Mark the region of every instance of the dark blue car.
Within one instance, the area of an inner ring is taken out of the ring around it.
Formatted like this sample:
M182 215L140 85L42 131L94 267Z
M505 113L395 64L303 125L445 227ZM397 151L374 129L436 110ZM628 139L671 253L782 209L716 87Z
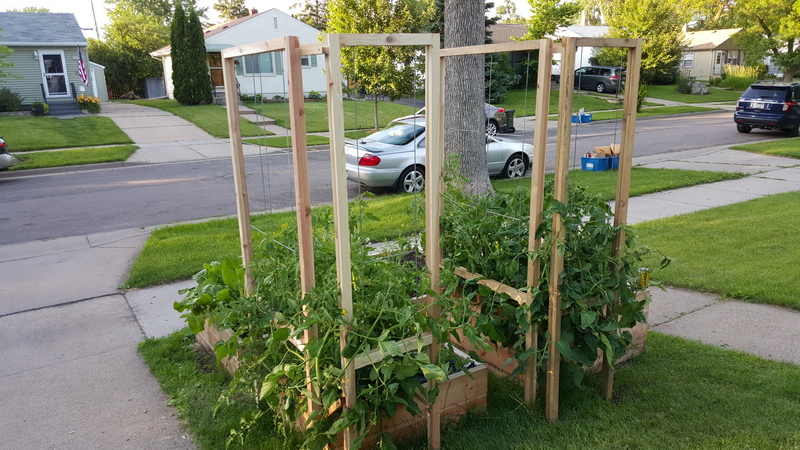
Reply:
M800 136L800 83L795 82L791 83L772 81L760 81L750 86L738 100L734 116L734 120L740 133L748 133L754 128L784 130L792 136Z

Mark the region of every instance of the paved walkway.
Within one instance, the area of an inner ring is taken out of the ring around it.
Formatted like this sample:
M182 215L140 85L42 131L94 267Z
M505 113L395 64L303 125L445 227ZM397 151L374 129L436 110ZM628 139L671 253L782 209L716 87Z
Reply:
M135 348L144 337L164 336L184 326L171 304L181 298L177 290L192 285L192 281L124 292L117 288L126 278L130 265L148 238L149 230L131 229L108 233L0 246L0 359L0 448L27 449L53 448L64 449L108 448L185 449L194 447ZM657 331L748 352L765 357L800 364L800 312L775 307L745 303L678 289L653 292L649 323ZM633 159L635 164L647 167L671 167L741 171L752 174L745 178L635 197L629 207L631 222L650 220L747 200L774 193L800 190L800 169L796 160L735 151L721 147ZM103 112L131 133L146 155L165 154L172 160L229 157L228 141L211 139L205 133L160 112L109 103ZM157 162L152 155L146 161Z

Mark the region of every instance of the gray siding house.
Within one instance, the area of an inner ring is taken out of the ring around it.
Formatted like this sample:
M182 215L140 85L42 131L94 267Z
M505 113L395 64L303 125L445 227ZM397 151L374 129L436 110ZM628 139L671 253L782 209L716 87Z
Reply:
M104 101L108 100L105 82L104 67L90 62L87 49L88 43L73 13L30 13L0 12L0 44L8 47L13 51L3 60L14 65L5 70L13 75L0 80L0 86L19 93L23 98L23 105L29 105L35 102L44 102L49 104L54 115L59 104L75 104L74 99L81 94L95 96ZM89 80L85 84L79 75L79 48Z

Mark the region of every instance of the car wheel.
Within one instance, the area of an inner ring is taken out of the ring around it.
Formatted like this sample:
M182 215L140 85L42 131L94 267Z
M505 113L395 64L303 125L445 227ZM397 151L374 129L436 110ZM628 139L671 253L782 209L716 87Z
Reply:
M401 193L413 193L422 191L424 189L425 179L424 167L417 165L415 166L410 166L403 171L397 182L396 190Z
M737 131L740 133L749 133L752 129L752 127L747 125L737 125Z
M493 120L489 120L486 125L486 134L490 136L494 136L497 134L498 126L497 122Z
M604 93L606 90L605 84L601 82L596 85L596 92L600 93Z
M510 179L523 177L527 171L527 162L525 158L522 154L518 153L511 156L506 163L502 173L502 177Z
M788 130L788 133L790 137L800 137L800 124L798 124L798 125Z

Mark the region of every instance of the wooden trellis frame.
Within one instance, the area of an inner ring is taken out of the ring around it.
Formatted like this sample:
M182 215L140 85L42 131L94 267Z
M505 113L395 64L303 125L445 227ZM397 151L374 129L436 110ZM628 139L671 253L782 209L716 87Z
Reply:
M311 231L311 210L300 57L306 55L327 54L326 62L336 244L337 278L340 290L340 303L349 324L353 319L350 247L344 141L344 132L341 69L341 48L355 46L420 46L426 49L426 128L427 132L426 171L426 263L429 268L432 288L439 291L441 257L439 220L442 208L443 152L444 147L443 92L444 58L453 56L527 50L540 50L540 61L550 61L554 52L562 52L562 80L559 98L555 200L566 202L575 53L578 46L628 48L628 68L626 86L629 92L638 92L641 41L634 39L565 38L561 44L554 45L548 39L439 50L439 34L347 35L328 34L323 44L301 44L294 36L222 50L227 105L237 105L237 92L229 87L236 85L234 58L266 52L285 51L291 121L302 295L314 287L314 262ZM243 262L246 269L246 288L251 291L255 285L249 266L253 255L248 202L238 108L228 107L228 116ZM636 111L636 95L627 95L624 102L619 171L614 226L626 224ZM535 239L535 232L542 220L547 120L536 120L534 139L534 159L532 163L529 250L534 252L541 243ZM546 414L549 421L558 418L558 381L560 357L555 344L561 333L560 295L557 284L550 287L549 331ZM355 363L343 360L345 409L354 407L356 365L370 363L368 355ZM441 411L439 402L433 402L427 410L429 448L440 448ZM563 267L563 258L558 255L557 244L564 239L561 215L556 213L553 218L553 229L558 234L552 248L551 279L558 280ZM532 404L536 391L536 365L529 361L526 370L525 401ZM543 92L550 91L550 64L539 64L537 88ZM613 369L603 362L603 396L610 399L613 385ZM538 283L539 261L529 261L527 287ZM536 117L548 117L548 96L541 95L537 98ZM439 344L435 339L425 337L432 360L436 360ZM526 347L537 346L536 329L526 334ZM624 231L615 240L615 252L624 252ZM344 440L346 449L354 438L352 429L347 429ZM530 301L530 295L518 291L518 301ZM340 346L345 346L348 330L342 330ZM495 282L492 289L514 289ZM313 398L309 398L309 409L317 408ZM304 338L312 338L315 332L311 330ZM478 274L460 274L468 278Z

